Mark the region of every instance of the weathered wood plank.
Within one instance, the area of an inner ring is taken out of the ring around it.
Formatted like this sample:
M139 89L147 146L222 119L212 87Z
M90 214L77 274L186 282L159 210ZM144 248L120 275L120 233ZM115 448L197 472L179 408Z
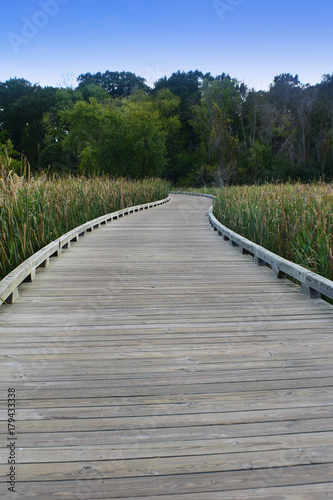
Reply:
M57 480L68 481L76 478L89 471L90 479L127 478L149 477L153 475L158 476L166 476L188 474L201 474L210 472L233 471L239 469L249 469L253 470L265 468L273 469L284 465L290 467L311 464L318 464L333 463L333 451L331 447L320 446L314 447L313 442L310 448L283 449L279 450L279 454L275 451L265 451L261 449L235 453L226 451L222 454L214 453L208 455L202 454L195 456L191 455L176 457L158 457L133 459L129 460L113 459L111 454L103 462L99 456L99 461L76 461L64 462L62 457L60 462L28 464L20 464L20 480L29 482ZM3 478L6 474L6 467L0 465L0 473Z
M153 405L141 405L135 408L131 405L113 408L107 407L86 407L80 410L76 407L57 408L29 409L20 408L20 429L23 423L33 421L37 429L42 429L40 420L51 421L55 428L61 424L62 426L64 420L74 420L79 427L78 421L82 419L86 420L99 418L99 422L108 419L113 430L126 429L140 427L148 428L153 418L155 427L185 427L199 425L225 425L246 423L283 421L300 419L300 408L306 409L302 414L302 419L317 419L333 417L333 405L327 405L317 406L317 399L314 403L310 398L305 402L297 401L298 406L292 407L281 407L273 409L253 410L248 410L244 407L243 411L234 411L226 409L222 405L214 404L215 413L211 413L211 405L207 404L198 406L194 403L190 405ZM5 410L0 411L0 418L5 420L6 414ZM283 406L283 402L279 401L279 406Z
M121 478L109 479L92 477L86 469L76 480L62 481L57 480L31 483L23 482L19 484L19 494L25 499L28 492L30 498L47 498L52 500L60 497L86 500L124 498L129 498L135 495L149 498L153 495L170 495L170 490L175 494L192 494L216 492L227 492L222 498L228 498L229 492L237 492L241 499L242 491L249 489L259 489L305 485L302 491L306 492L306 486L327 482L329 487L333 481L333 471L330 464L313 465L286 467L281 467L273 469L226 471L214 473L172 475L166 476L157 476L153 474L148 477ZM11 498L9 494L3 498Z
M298 451L299 464L320 463L330 463L331 448L324 435L314 433L310 435L284 436L277 435L264 439L256 437L250 438L242 438L230 440L220 440L214 444L213 440L184 441L156 442L139 444L131 443L116 444L110 445L106 444L91 446L74 446L70 444L61 446L25 447L20 450L20 466L28 464L35 465L41 463L49 464L62 463L67 464L71 463L90 462L123 461L122 467L126 465L124 461L133 460L153 461L156 457L163 458L164 465L170 462L169 458L178 459L192 458L187 463L200 463L201 457L219 455L220 471L225 469L227 465L221 465L231 458L239 460L239 465L243 461L244 466L238 466L239 470L248 469L245 465L250 458L249 454L253 453L258 464L261 458L259 452L272 461L270 467L278 467L287 465L284 461L284 454L294 450ZM308 460L309 454L312 454L312 461ZM2 452L3 460L6 455ZM32 480L32 477L25 480ZM5 470L5 465L1 470Z

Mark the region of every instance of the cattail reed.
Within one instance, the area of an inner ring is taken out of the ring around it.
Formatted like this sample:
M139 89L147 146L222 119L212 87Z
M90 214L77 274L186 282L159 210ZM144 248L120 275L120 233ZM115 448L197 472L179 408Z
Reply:
M294 184L269 184L258 186L229 187L219 191L218 196L214 204L214 215L224 225L252 241L285 258L303 266L333 281L333 184L317 183L306 184L296 183Z

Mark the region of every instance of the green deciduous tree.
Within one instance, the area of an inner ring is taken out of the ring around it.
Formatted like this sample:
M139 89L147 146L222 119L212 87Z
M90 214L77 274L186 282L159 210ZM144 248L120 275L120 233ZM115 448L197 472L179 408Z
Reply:
M51 168L55 172L60 173L64 172L73 173L77 170L78 161L71 147L63 148L62 144L68 133L68 128L64 119L65 112L73 109L75 103L82 100L82 95L80 91L69 88L62 88L57 89L55 105L44 114L43 125L45 132L44 145L42 153L42 157L44 164Z
M201 138L201 156L206 164L211 166L215 165L216 178L220 185L232 182L236 179L237 153L241 123L240 119L242 98L241 91L238 81L226 76L212 80L208 79L204 80L202 87L202 96L201 103L192 107L193 118L191 122L195 130Z
M163 169L166 163L166 155L165 142L166 136L156 112L147 110L140 102L127 102L120 106L114 105L103 105L92 98L89 103L81 101L75 104L73 109L63 112L63 119L67 123L69 132L63 141L63 148L71 147L77 155L79 160L79 171L86 174L91 173L105 173L117 176L129 176L133 178L142 178L146 176L157 176L163 174Z
M130 72L124 72L107 71L103 73L99 72L94 74L88 73L79 75L78 79L79 85L79 89L89 93L89 86L91 92L91 85L96 85L103 89L108 95L115 98L124 97L128 97L138 90L143 90L147 92L149 91L149 87L145 84L145 79ZM95 96L87 96L90 97L97 97Z

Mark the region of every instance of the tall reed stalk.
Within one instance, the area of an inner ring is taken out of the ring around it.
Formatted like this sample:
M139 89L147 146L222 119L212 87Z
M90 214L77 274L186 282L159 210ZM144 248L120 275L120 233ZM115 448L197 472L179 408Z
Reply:
M306 184L296 183L294 184L268 184L260 186L229 187L219 191L218 196L214 204L214 215L224 225L254 242L283 257L307 268L333 281L333 184L317 183Z
M26 175L21 177L5 169L5 162L1 162L0 192L0 280L14 268L41 248L68 231L79 225L102 215L134 205L146 203L167 197L169 192L169 184L161 179L148 179L141 181L130 181L123 179L112 179L105 177L86 178L82 177L49 178L45 176L33 178L28 171Z

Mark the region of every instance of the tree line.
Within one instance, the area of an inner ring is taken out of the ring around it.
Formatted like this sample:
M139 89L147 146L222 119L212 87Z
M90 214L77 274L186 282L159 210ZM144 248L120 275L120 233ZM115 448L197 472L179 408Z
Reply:
M267 91L257 91L225 73L217 76L197 71L179 71L156 81L153 88L147 87L145 79L130 72L113 72L80 74L76 88L41 87L24 79L13 78L0 83L0 156L10 158L11 168L17 171L21 168L22 158L26 158L34 170L88 174L102 173L114 176L125 176L137 179L149 176L161 176L177 184L197 186L251 183L269 180L299 179L303 181L318 179L333 180L333 75L324 75L322 81L316 85L302 84L297 76L287 73L276 76Z

